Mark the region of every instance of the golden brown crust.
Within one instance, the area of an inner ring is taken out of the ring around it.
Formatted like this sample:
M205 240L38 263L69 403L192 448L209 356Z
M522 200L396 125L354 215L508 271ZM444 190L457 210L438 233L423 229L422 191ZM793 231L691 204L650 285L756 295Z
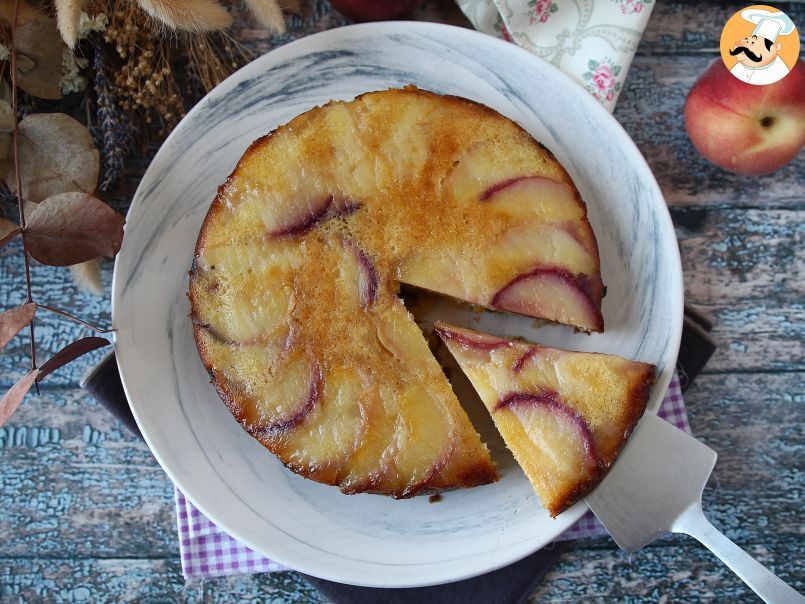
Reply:
M546 507L552 517L556 517L584 497L597 486L606 475L609 469L616 460L625 445L638 422L644 413L650 396L651 388L656 382L656 368L653 364L640 363L643 367L640 375L634 378L629 397L625 404L625 411L626 415L620 426L623 436L614 454L599 458L599 463L594 474L588 480L576 484L574 488L559 499L550 503Z
M270 434L266 434L264 426L250 423L244 410L243 394L215 368L214 354L204 342L204 334L219 337L204 324L199 311L203 304L198 263L202 255L212 244L219 245L222 240L221 218L231 215L233 189L237 189L272 145L276 136L285 136L291 129L303 131L307 122L323 108L315 108L253 142L245 152L232 172L218 191L208 211L198 237L190 278L189 298L193 312L193 329L200 355L217 391L234 416L248 432L279 457L293 471L327 484L340 484L345 492L378 492L400 497L458 487L469 487L497 480L495 467L462 411L443 376L437 389L442 397L452 398L453 402L450 412L458 417L456 430L465 439L471 433L477 445L461 449L461 455L451 456L449 471L436 471L420 484L399 486L387 475L362 482L345 484L337 468L328 466L313 470L285 456L282 448ZM587 248L597 268L599 259L595 236L587 220L586 206L565 169L556 161L553 155L518 125L506 119L519 133L518 144L529 146L539 158L541 169L547 170L551 179L567 184L572 189L576 202L583 211L583 219L578 222L583 233L581 244ZM453 105L451 111L472 110L477 116L497 120L505 119L488 107L459 97L443 96L409 87L401 90L362 94L354 102L364 101L378 95L434 100L441 104ZM592 302L599 308L602 287L600 273L597 269L590 277ZM389 278L390 266L382 265L381 296L394 296L395 283ZM448 157L458 151L440 138L434 155ZM316 348L334 337L326 333L320 337L310 337L310 346ZM366 251L378 262L387 262L377 248L370 244ZM326 246L328 240L317 240L314 233L304 238L309 246ZM428 224L421 228L432 236L439 229ZM341 102L331 101L322 107L344 106ZM296 321L306 325L318 323L309 318ZM349 228L355 227L357 223L348 223Z
M602 480L620 452L645 411L656 376L656 366L602 353L583 353L545 347L516 340L507 340L469 329L436 322L436 331L473 384L518 463L522 467L549 513L555 517L582 498ZM546 432L532 416L514 411L512 407L549 409L554 416L572 418L584 449L583 457L574 457L573 448L565 441L551 442L552 432ZM567 448L565 455L544 457L545 446ZM562 463L551 465L551 458L560 458Z

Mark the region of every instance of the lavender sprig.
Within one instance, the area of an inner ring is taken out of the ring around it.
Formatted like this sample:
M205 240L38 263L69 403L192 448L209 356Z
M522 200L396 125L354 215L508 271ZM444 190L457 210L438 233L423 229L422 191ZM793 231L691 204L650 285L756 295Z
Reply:
M109 68L104 58L103 43L99 42L95 48L93 63L94 71L94 87L97 105L97 125L92 129L97 145L101 151L101 177L99 186L102 191L108 191L122 174L128 154L133 150L135 141L134 127L118 103L115 94L115 87L109 76Z

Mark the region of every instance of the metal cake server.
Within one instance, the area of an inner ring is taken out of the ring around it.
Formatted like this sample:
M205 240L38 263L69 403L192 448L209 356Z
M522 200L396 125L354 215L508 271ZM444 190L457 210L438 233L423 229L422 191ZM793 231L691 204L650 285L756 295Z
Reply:
M627 552L634 552L667 533L685 533L697 539L717 556L765 601L776 604L803 603L805 598L758 562L711 525L704 515L701 503L702 492L716 462L716 452L683 431L651 413L645 413L627 444L604 480L584 500L620 547Z

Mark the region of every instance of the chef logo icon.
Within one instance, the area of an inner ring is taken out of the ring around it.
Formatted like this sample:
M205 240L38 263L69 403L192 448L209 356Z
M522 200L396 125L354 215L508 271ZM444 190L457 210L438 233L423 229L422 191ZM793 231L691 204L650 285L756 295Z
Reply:
M798 59L800 42L797 30L791 19L779 9L764 5L755 5L737 12L729 19L722 32L720 46L722 59L734 77L753 85L763 85L777 82L787 75Z

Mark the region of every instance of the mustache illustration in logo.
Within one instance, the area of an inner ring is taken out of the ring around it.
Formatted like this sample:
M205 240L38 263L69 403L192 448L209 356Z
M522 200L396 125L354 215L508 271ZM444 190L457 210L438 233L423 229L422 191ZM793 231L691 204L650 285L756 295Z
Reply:
M728 52L732 56L736 56L742 52L746 54L749 59L754 62L759 62L763 59L761 56L754 53L746 47L740 46Z

